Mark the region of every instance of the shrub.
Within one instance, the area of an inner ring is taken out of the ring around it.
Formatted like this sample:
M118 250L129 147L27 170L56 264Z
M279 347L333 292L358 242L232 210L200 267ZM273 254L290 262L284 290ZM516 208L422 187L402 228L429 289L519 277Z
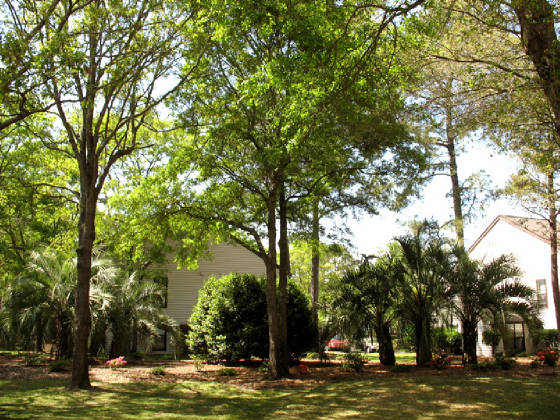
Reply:
M23 355L23 362L25 366L39 366L45 363L48 359L46 355L38 353L30 352L28 352Z
M516 366L516 361L513 359L508 357L498 356L495 359L495 364L498 369L507 370L509 370Z
M433 367L440 370L445 369L449 366L451 358L445 353L441 352L439 353L434 354L433 359Z
M508 357L504 357L503 355L497 355L494 360L486 360L481 363L471 365L471 368L475 370L484 370L488 371L501 369L504 370L509 370L516 366L516 361Z
M557 329L540 329L533 333L533 337L534 341L540 348L549 347L556 347L558 343L557 340L558 338L557 333L558 333Z
M391 372L396 373L401 373L410 372L412 369L414 367L410 365L396 364L395 365L391 367Z
M461 354L462 340L461 334L457 331L451 328L445 328L441 327L434 330L434 343L436 349L445 352L455 354Z
M188 335L187 344L191 352L202 355L211 360L237 361L243 359L248 359L252 356L264 359L268 354L268 331L264 280L253 275L232 274L219 278L210 278L199 292L199 298L189 322L191 329ZM287 311L289 352L294 355L299 355L311 348L314 341L314 330L308 300L304 293L291 281L288 285Z
M163 376L166 374L165 367L166 366L156 366L151 369L151 374L154 375L159 376Z
M365 361L362 354L359 352L349 352L344 354L342 360L343 360L342 367L345 369L352 369L358 372L362 371Z
M258 371L262 373L268 374L270 370L269 363L265 361L263 361L260 366L259 365Z
M559 356L558 350L547 347L537 353L537 359L544 365L552 367L556 366Z
M60 360L55 360L48 363L48 372L60 372L66 370L69 364L68 360L58 359Z
M127 362L124 358L124 356L119 356L119 357L106 361L106 364L112 369L120 368L125 366L127 363Z
M238 372L233 368L224 367L219 370L218 373L219 376L225 376L230 377L237 376Z
M320 358L319 353L315 352L308 352L304 357L305 359L318 360Z

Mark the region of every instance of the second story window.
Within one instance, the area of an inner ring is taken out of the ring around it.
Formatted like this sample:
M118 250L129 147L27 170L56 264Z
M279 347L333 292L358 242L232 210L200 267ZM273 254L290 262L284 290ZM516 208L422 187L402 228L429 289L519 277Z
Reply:
M547 299L548 301L547 293L546 280L544 279L540 279L536 280L537 302L539 308L544 308L548 307L548 304Z

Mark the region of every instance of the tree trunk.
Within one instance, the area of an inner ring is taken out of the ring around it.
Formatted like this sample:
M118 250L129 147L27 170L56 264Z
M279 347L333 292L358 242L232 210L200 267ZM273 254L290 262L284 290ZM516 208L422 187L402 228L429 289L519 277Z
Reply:
M555 199L554 178L554 172L552 169L547 177L547 192L549 196L549 220L548 218L550 233L549 232L550 244L551 276L551 284L555 311L555 315L559 342L560 340L560 291L558 279L558 257L557 252L558 248L557 231L557 212Z
M547 0L514 0L512 6L520 24L522 44L527 55L531 58L541 82L542 87L554 114L555 131L560 135L560 46L557 39L555 25L554 8Z
M317 339L315 345L315 350L319 353L321 353L321 347L319 330L318 311L319 279L319 272L320 256L319 252L320 236L319 205L319 201L316 199L313 204L311 248L311 290L310 288L312 316L313 324L316 330Z
M462 202L461 191L458 178L458 169L456 157L455 142L455 136L453 132L452 121L452 113L450 107L446 107L446 148L448 153L450 174L452 186L452 195L454 211L454 221L457 239L459 246L464 247L464 219L462 211Z
M476 323L471 321L463 320L462 323L462 331L463 353L463 363L470 364L477 364L477 355L476 346L477 336Z
M95 236L95 222L97 195L95 188L95 183L97 179L97 164L87 161L81 163L80 174L81 178L79 226L79 233L77 255L77 279L74 330L74 342L72 374L70 389L91 389L88 367L88 342L91 325L91 317L89 303L90 282L92 270L92 253Z
M415 321L415 335L416 357L416 362L417 366L423 366L432 359L431 339L431 335L430 320L425 317L423 319L419 319Z
M278 293L278 310L280 317L280 341L279 354L281 355L283 376L289 375L289 357L287 333L287 284L290 273L289 243L288 238L288 229L287 202L285 192L285 187L283 184L280 191L279 204L279 225L280 229L279 246L279 257L280 263L279 270Z
M276 240L277 233L276 226L276 214L277 190L273 186L269 192L270 195L267 209L268 217L267 223L268 243L268 252L265 265L267 282L266 290L267 312L269 328L269 363L271 375L276 378L286 377L289 373L289 369L287 357L287 351L282 350L286 345L286 341L282 342L281 321L281 317L279 311L279 304L276 291L277 287L277 263Z
M392 338L390 332L390 326L388 322L385 322L380 325L375 325L375 331L377 339L379 346L379 359L381 364L385 365L390 366L394 365L396 361L392 342Z

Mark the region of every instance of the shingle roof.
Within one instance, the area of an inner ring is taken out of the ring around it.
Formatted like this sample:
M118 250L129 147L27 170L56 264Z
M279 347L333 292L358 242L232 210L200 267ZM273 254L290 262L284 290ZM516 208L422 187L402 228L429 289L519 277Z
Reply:
M495 225L499 221L501 220L521 230L538 239L550 244L549 229L549 225L547 220L536 218L532 218L512 216L498 216L485 230L473 244L469 249L469 252L473 250Z

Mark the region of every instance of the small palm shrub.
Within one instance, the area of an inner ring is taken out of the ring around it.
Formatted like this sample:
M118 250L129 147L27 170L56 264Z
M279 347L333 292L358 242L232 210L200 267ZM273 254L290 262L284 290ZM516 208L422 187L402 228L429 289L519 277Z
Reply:
M48 372L58 372L65 371L69 365L69 364L68 360L60 359L56 360L55 360L48 363Z
M362 371L365 364L364 356L359 352L349 352L344 354L342 359L343 361L342 365L343 369L352 369L357 372Z
M154 375L159 376L163 376L166 374L165 367L166 366L156 366L151 369L151 374Z
M225 376L230 377L237 376L238 372L233 368L224 367L219 370L218 373L219 376Z

